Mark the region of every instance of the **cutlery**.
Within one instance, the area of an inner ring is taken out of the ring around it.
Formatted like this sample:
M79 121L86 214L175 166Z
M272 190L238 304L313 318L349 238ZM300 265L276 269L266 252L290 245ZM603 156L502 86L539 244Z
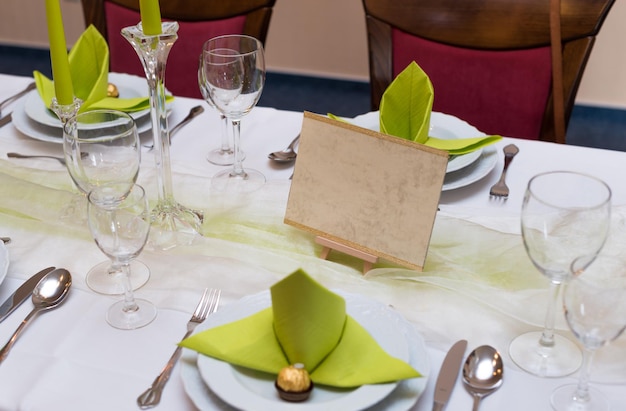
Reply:
M65 159L61 157L52 156L46 155L26 155L14 152L8 152L7 155L8 158L18 158L22 159L35 158L44 158L53 159L65 166L66 164Z
M0 237L0 239L4 244L8 244L11 243L11 238L9 237ZM0 320L1 322L1 318Z
M190 111L186 117L181 121L169 130L169 136L170 138L181 128L195 118L195 117L204 112L204 108L199 105L190 109ZM142 146L149 148L150 151L154 148L154 144L146 144Z
M40 312L55 308L63 302L69 291L72 281L70 273L67 270L59 268L52 271L42 278L32 292L32 301L34 306L32 310L20 324L5 346L0 351L0 364L8 355L10 350L21 333L30 321Z
M5 117L0 118L0 128L9 123L12 121L12 114L10 113L4 116Z
M18 307L23 303L32 292L43 277L56 268L54 267L49 267L40 271L24 282L0 307L0 323L7 317Z
M505 182L507 170L511 162L515 156L519 151L518 147L513 144L509 144L503 148L504 156L504 165L502 173L498 182L491 187L490 192L491 197L507 199L509 194L509 189Z
M294 150L295 145L297 144L300 138L300 133L286 148L280 151L273 152L268 155L268 158L277 162L290 162L296 159L297 154Z
M463 366L463 381L466 388L474 398L473 407L473 411L478 411L480 403L483 397L490 394L501 386L503 381L503 364L502 357L496 349L487 345L483 345L472 351L467 358Z
M438 375L435 387L433 409L433 411L442 411L447 403L454 387L460 370L467 344L467 340L459 340L449 350L443 362Z
M151 408L159 404L163 388L169 379L174 366L180 357L182 351L182 347L178 346L161 372L153 382L150 388L140 395L137 399L137 403L141 409L146 409ZM187 331L183 338L183 340L191 334L198 324L202 323L210 313L217 311L221 294L221 290L217 289L205 289L200 301L197 306L191 318L187 324Z
M34 89L36 86L35 82L31 82L26 88L19 92L9 97L1 102L0 103L0 112L1 114L3 108L10 103L15 100Z

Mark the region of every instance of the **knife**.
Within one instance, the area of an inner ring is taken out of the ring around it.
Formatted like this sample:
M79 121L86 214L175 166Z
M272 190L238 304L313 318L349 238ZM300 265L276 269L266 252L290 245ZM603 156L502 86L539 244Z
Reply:
M54 270L57 267L49 267L34 275L23 283L0 307L0 323L8 316L28 298L41 279L50 272Z
M460 340L454 344L448 352L442 364L435 386L433 411L442 411L447 403L454 387L460 370L467 344L467 340Z
M9 123L12 121L12 114L10 113L4 116L5 117L0 118L0 128Z

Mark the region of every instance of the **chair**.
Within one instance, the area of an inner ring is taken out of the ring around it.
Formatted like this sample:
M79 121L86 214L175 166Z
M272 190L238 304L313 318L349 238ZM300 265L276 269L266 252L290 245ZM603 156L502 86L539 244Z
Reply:
M201 98L197 81L198 58L201 53L203 43L213 37L225 34L246 34L257 38L265 44L272 11L276 0L160 0L161 17L165 20L176 20L179 24L178 39L170 51L167 64L165 85L174 95ZM110 71L134 74L141 76L145 75L139 59L129 43L119 34L122 28L136 24L140 21L139 0L82 0L84 19L87 26L93 24L108 42L110 51Z
M550 0L363 0L367 30L372 109L378 109L381 97L394 78L413 60L430 76L435 92L433 110L454 115L472 124L483 132L521 138L565 142L565 136L555 137L554 104L552 97L551 26ZM561 13L554 13L560 20L560 41L562 45L558 63L562 65L562 81L563 87L562 114L565 129L571 114L580 82L597 34L615 0L561 0Z

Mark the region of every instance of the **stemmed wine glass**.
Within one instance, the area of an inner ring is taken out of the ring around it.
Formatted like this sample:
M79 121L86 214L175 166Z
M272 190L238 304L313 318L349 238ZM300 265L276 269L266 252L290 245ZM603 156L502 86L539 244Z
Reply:
M64 153L68 171L73 181L85 197L93 188L107 183L116 182L134 183L138 175L141 155L140 142L134 120L128 114L113 110L96 110L78 114L75 122L67 122L64 127L63 138ZM106 261L93 267L87 274L86 283L91 289L101 294L120 294L124 291L118 279L122 275L120 266ZM147 282L150 276L150 270L146 265L138 261L134 261L132 283L134 289L141 287Z
M229 129L229 120L224 114L219 113L220 117L221 137L221 143L219 148L212 149L207 155L207 161L213 164L222 166L231 165L234 163L234 152L230 144ZM204 100L214 109L215 109L208 92L204 75L202 54L201 56L200 54L198 72L198 83L201 94ZM240 154L242 159L245 157L243 152L240 149Z
M153 321L156 316L156 307L148 301L141 299L135 299L130 284L130 262L141 253L146 243L150 229L151 220L145 191L141 186L130 183L113 183L95 187L88 195L88 216L89 226L93 237L100 250L122 269L124 276L124 299L112 305L107 312L107 321L111 326L121 329L134 329L142 327Z
M570 384L559 387L553 393L551 399L552 407L558 411L605 411L609 409L609 404L603 394L588 385L593 354L598 349L619 337L626 328L626 259L600 254L594 261L585 257L575 260L572 266L573 279L564 287L563 300L566 321L573 334L584 346L583 361L578 384Z
M524 244L528 255L537 269L550 280L550 297L543 331L528 332L517 337L510 343L509 352L512 360L523 369L533 374L544 377L555 377L569 375L579 368L582 358L580 350L574 342L554 332L555 315L556 305L562 283L570 279L570 266L575 259L582 256L596 256L604 245L609 230L611 190L603 181L581 173L565 171L556 171L539 174L529 181L524 197L521 216L521 227Z
M212 184L220 190L230 186L241 191L251 191L260 187L265 181L263 174L258 171L248 168L244 169L240 146L240 123L242 118L249 113L259 100L265 81L265 70L264 53L262 43L256 38L244 35L226 35L209 39L203 46L203 68L206 87L210 98L216 108L233 123L233 139L234 161L232 170L225 170L216 174L212 180Z

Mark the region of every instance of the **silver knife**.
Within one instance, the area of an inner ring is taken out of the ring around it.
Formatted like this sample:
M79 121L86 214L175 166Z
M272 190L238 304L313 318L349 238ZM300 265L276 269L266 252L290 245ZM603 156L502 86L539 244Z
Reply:
M0 118L0 128L9 123L12 121L12 114L10 113L4 116L5 117Z
M448 352L442 364L435 386L433 411L442 411L447 403L454 387L460 370L467 344L467 340L460 340L454 344Z
M57 267L49 267L34 275L23 283L0 307L0 323L8 316L31 295L32 291L42 278L50 272L54 270Z

